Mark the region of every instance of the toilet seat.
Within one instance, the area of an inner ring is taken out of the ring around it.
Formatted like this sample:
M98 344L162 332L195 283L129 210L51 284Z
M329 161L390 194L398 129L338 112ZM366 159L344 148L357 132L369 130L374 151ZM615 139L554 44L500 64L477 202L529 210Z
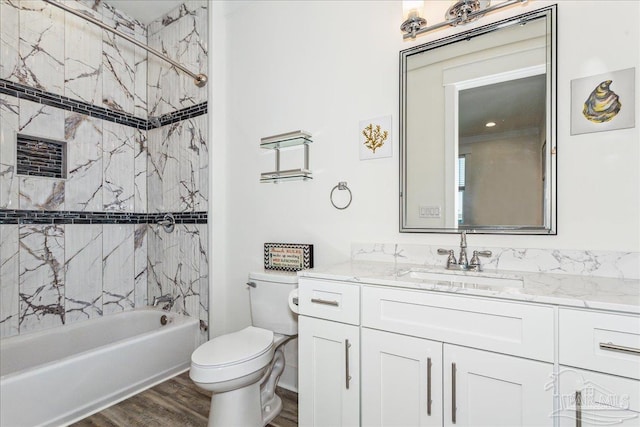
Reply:
M216 337L196 349L192 355L190 376L195 382L208 383L226 381L248 375L266 367L273 358L274 348L274 335L272 331L250 326L240 331Z

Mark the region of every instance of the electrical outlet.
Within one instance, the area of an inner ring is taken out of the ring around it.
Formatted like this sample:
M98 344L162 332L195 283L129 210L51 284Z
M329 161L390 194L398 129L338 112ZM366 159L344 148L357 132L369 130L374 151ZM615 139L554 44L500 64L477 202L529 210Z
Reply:
M440 206L419 206L419 217L422 218L436 219L441 217L441 211Z

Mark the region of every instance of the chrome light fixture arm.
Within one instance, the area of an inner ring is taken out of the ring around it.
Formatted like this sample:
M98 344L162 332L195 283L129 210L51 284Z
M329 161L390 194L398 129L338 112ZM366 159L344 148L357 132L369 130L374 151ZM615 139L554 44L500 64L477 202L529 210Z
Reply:
M404 32L403 39L414 39L416 36L448 26L454 26L462 25L477 20L485 15L501 9L521 3L525 3L529 0L508 0L482 9L480 0L459 0L449 8L445 16L445 21L439 23L425 28L426 20L418 16L407 19L401 26L401 30Z
M403 22L400 28L405 34L404 38L410 37L414 39L416 34L422 27L426 26L427 22L425 19L417 15L413 15L408 17L408 19Z

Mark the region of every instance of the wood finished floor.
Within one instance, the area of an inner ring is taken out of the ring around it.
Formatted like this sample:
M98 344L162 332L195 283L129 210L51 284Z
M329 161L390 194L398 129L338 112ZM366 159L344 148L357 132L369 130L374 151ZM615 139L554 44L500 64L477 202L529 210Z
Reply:
M73 427L145 427L149 426L174 427L206 427L207 425L211 393L196 387L188 376L188 372L184 373L102 411L71 425ZM278 394L283 400L283 411L267 426L276 427L293 427L298 425L297 419L297 394L284 389L278 388Z

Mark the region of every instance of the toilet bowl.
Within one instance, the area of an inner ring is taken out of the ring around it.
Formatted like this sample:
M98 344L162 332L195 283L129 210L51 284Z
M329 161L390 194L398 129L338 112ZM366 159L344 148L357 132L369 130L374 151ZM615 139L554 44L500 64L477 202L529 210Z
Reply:
M260 427L267 425L282 409L281 400L275 392L277 383L285 367L283 347L286 343L297 336L297 318L290 312L287 299L290 292L297 287L297 276L293 274L264 272L266 273L251 273L249 277L251 309L253 325L239 331L214 338L197 348L192 355L190 374L192 381L201 388L212 392L209 427L231 426Z

